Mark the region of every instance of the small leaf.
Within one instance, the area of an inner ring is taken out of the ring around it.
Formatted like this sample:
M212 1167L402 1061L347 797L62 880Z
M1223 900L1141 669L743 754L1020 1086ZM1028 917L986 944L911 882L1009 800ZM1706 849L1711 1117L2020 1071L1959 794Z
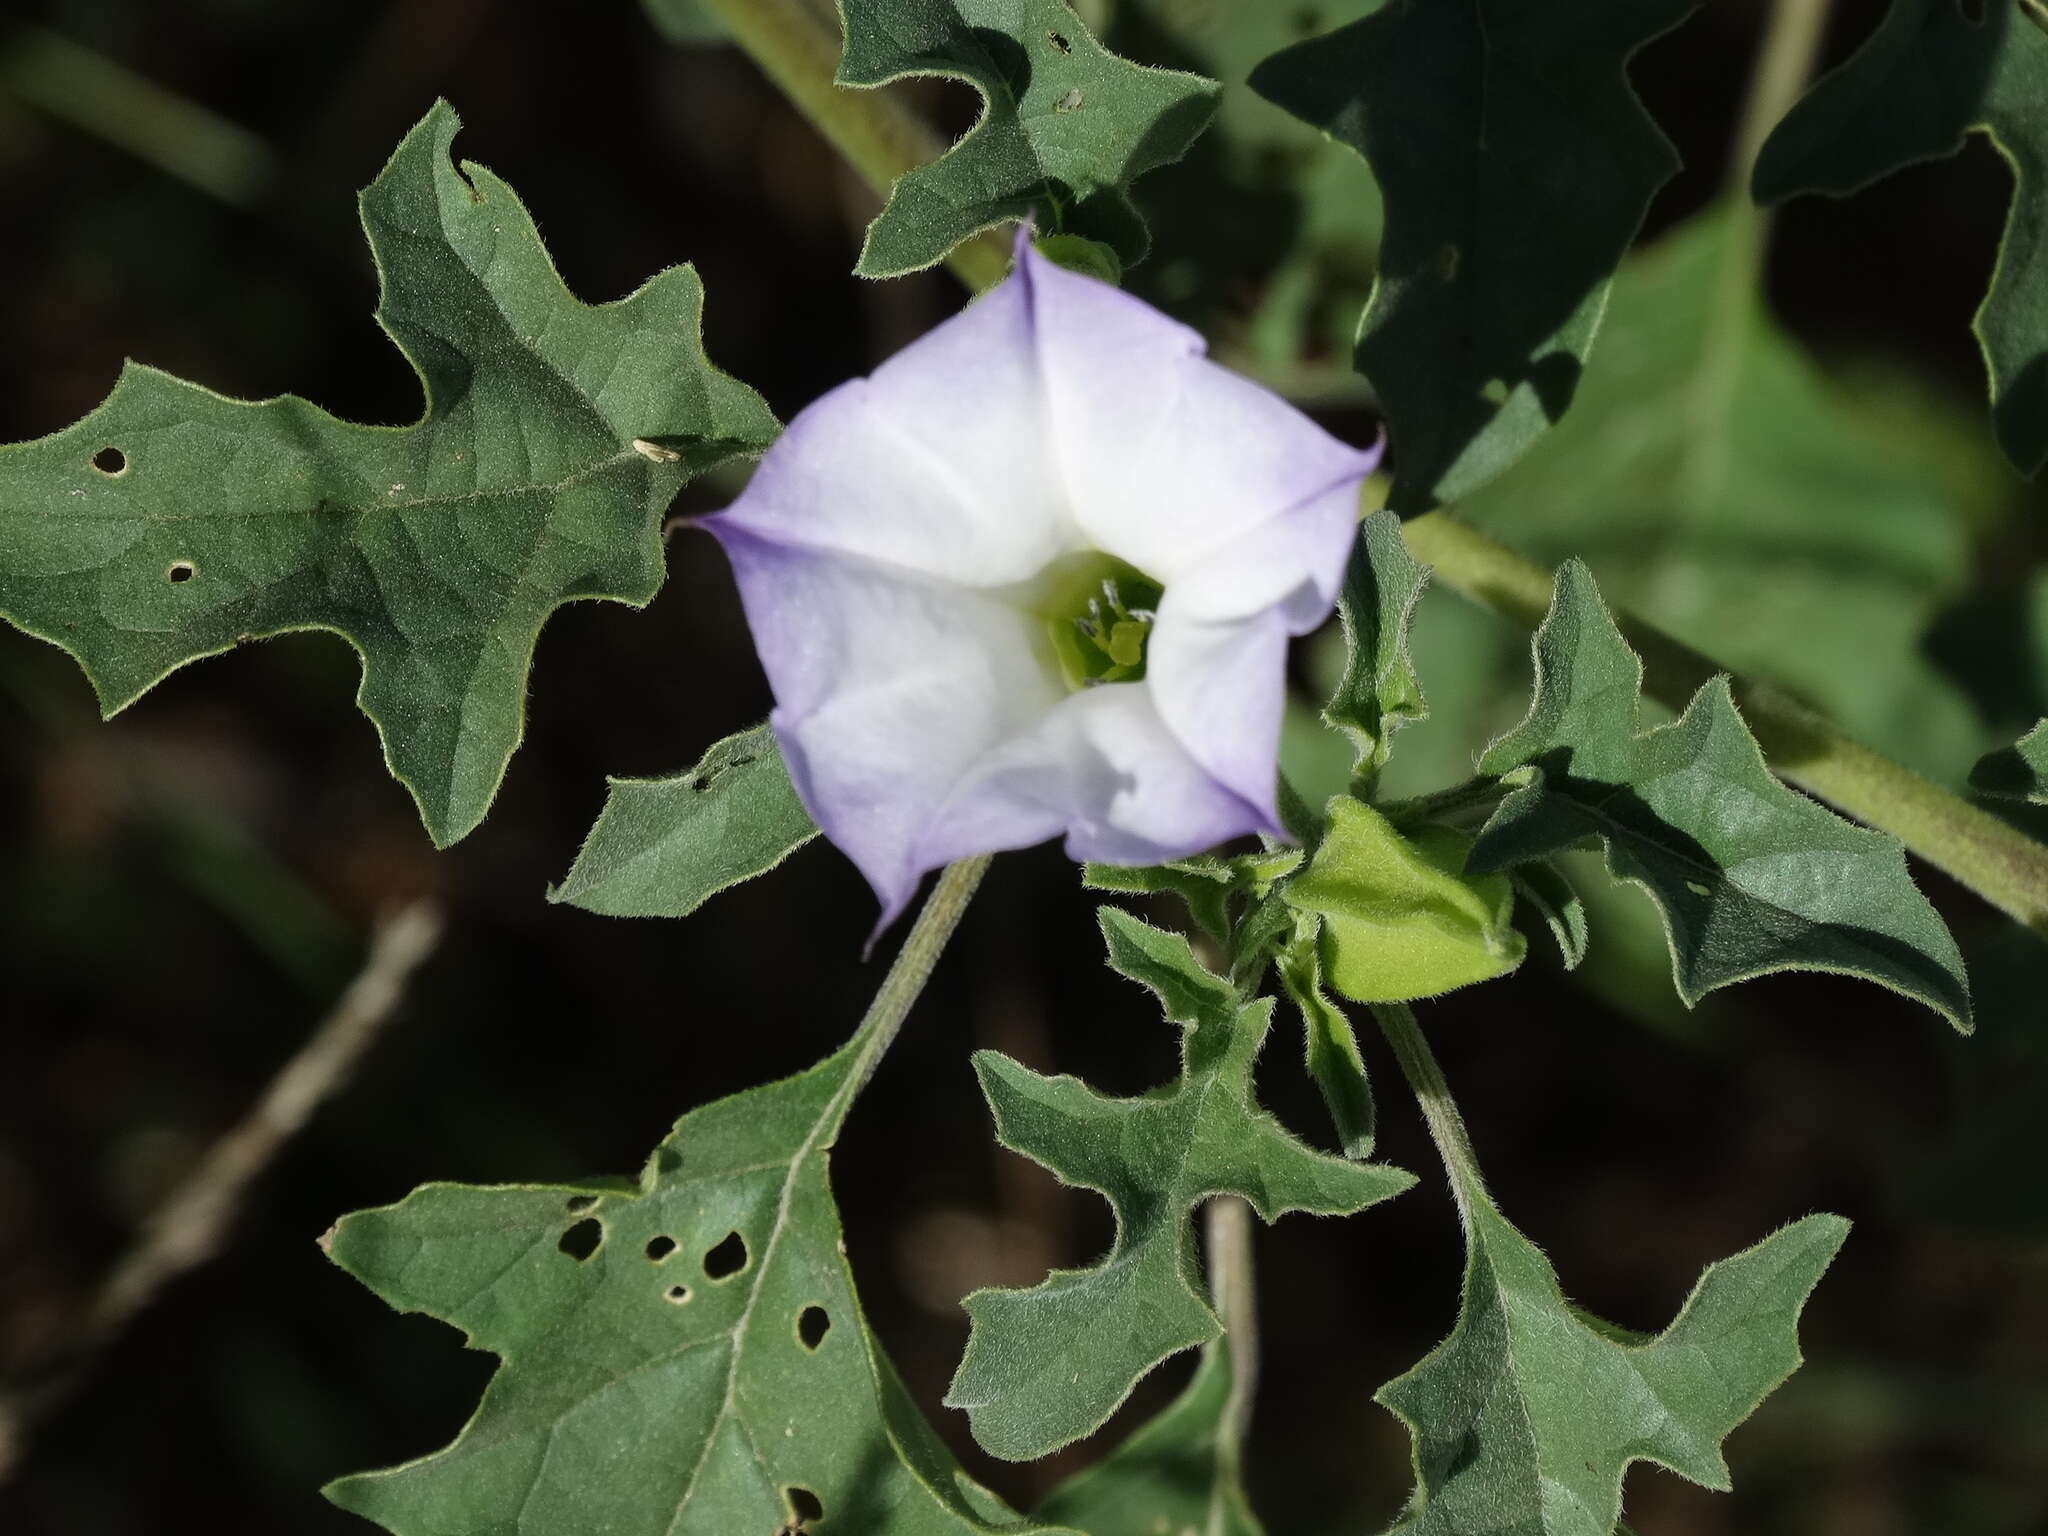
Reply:
M1961 956L1940 917L1912 882L1898 841L1842 819L1773 778L1722 677L1701 687L1678 722L1637 735L1641 665L1609 615L1585 566L1574 560L1559 569L1551 609L1533 640L1537 686L1527 719L1486 751L1479 767L1493 775L1535 770L1496 810L1471 853L1469 868L1498 871L1546 856L1591 836L1604 839L1611 873L1644 886L1660 907L1670 945L1675 987L1688 1005L1716 987L1790 968L1860 976L1917 999L1966 1030L1971 1010Z
M1330 802L1328 832L1307 868L1284 886L1285 899L1297 909L1320 916L1322 969L1333 989L1356 1002L1393 1003L1433 996L1513 971L1525 956L1527 943L1511 923L1513 890L1505 875L1465 873L1469 838L1451 828L1425 824L1404 835L1378 811L1347 795Z
M562 884L549 892L549 899L613 917L683 917L712 895L771 869L818 832L797 795L771 729L764 724L715 743L692 770L663 780L610 779L607 803Z
M1242 1195L1268 1222L1291 1210L1346 1215L1403 1191L1414 1178L1389 1166L1352 1163L1308 1148L1256 1104L1253 1064L1271 1024L1270 1000L1241 1004L1234 988L1199 966L1185 940L1106 907L1099 913L1114 969L1155 991L1169 1019L1185 1026L1182 1075L1172 1084L1136 1099L1108 1099L1071 1077L1044 1078L993 1052L979 1052L974 1061L1003 1145L1039 1161L1066 1182L1102 1192L1116 1213L1117 1233L1109 1255L1091 1268L1056 1272L1032 1290L983 1290L965 1299L974 1328L946 1401L968 1411L976 1440L992 1453L1010 1460L1035 1459L1099 1428L1143 1376L1167 1357L1216 1338L1220 1325L1199 1288L1189 1212L1206 1195Z
M1036 1518L1086 1531L1089 1536L1156 1536L1193 1530L1203 1536L1264 1536L1264 1529L1252 1511L1231 1457L1223 1453L1222 1439L1234 1376L1226 1346L1218 1342L1205 1347L1197 1372L1178 1398L1099 1462L1062 1483L1036 1511Z
M1240 887L1228 860L1211 857L1199 857L1158 866L1121 866L1090 862L1083 865L1084 889L1131 894L1172 893L1184 902L1194 923L1210 938L1220 944L1228 939L1231 928L1229 901Z
M1857 52L1814 85L1765 141L1752 178L1756 200L1770 205L1807 192L1844 197L1904 167L1954 155L1972 131L1986 134L2014 174L2013 202L1988 292L1973 321L1989 370L1993 418L2000 444L2013 463L2031 478L2048 462L2048 165L2048 120L2040 106L2048 97L2048 26L2020 0L1895 0L1883 21Z
M1305 1067L1324 1098L1346 1157L1361 1161L1370 1157L1376 1138L1376 1111L1367 1070L1350 1021L1324 991L1320 942L1322 919L1313 913L1296 912L1293 940L1278 954L1276 968L1284 990L1302 1015L1306 1040Z
M1493 0L1394 0L1371 16L1277 54L1252 73L1253 90L1365 154L1384 196L1386 225L1380 274L1361 323L1356 362L1383 402L1396 457L1392 505L1405 512L1460 498L1504 468L1565 412L1599 325L1611 276L1637 233L1652 195L1679 169L1679 158L1629 87L1625 68L1636 51L1689 15L1698 0L1591 0L1568 9Z
M1410 555L1395 514L1383 509L1363 520L1338 607L1348 652L1345 672L1323 715L1328 724L1351 735L1359 753L1356 774L1370 780L1387 761L1392 733L1401 725L1426 718L1427 709L1408 647L1408 633L1414 610L1428 579L1429 569Z
M1551 930L1565 968L1573 971L1584 958L1589 942L1589 924L1584 900L1555 860L1539 860L1518 865L1510 872L1517 897L1532 905Z
M2036 804L2048 804L2048 719L2044 719L2012 746L1987 754L1975 767L1970 776L1971 787L1979 793L1992 797L2021 800Z
M887 277L929 267L974 233L1008 221L1035 219L1041 233L1078 235L1110 247L1125 268L1143 259L1148 235L1125 190L1140 174L1179 159L1214 114L1219 87L1199 76L1135 65L1106 51L1062 0L843 0L846 43L836 80L846 86L875 87L912 75L937 75L970 82L986 99L978 124L942 157L901 177L868 232L856 271L868 277Z
M74 426L32 443L0 448L0 614L76 656L109 715L125 707L174 669L253 639L309 628L342 634L363 659L358 702L379 728L389 769L409 788L436 843L458 840L483 818L523 731L527 675L540 627L561 603L599 597L644 606L664 576L660 516L693 473L771 440L777 425L757 395L709 365L700 344L701 286L692 269L669 269L617 304L585 306L565 289L514 191L481 166L449 159L459 120L444 102L409 133L360 202L382 285L377 319L417 368L428 397L423 419L406 428L348 424L295 397L242 403L131 363L104 404Z
M1674 1322L1655 1338L1640 1339L1579 1311L1566 1300L1544 1255L1481 1197L1471 1201L1467 1265L1460 1314L1452 1335L1411 1372L1382 1388L1376 1397L1411 1429L1417 1490L1398 1536L1465 1536L1480 1531L1546 1536L1612 1536L1620 1514L1621 1484L1630 1463L1651 1460L1713 1490L1730 1486L1719 1443L1801 1362L1794 1331L1803 1304L1849 1231L1841 1217L1811 1216L1782 1229L1753 1248L1709 1267Z
M828 1156L870 1059L859 1036L815 1068L693 1111L679 1121L633 1189L427 1185L396 1205L343 1218L330 1237L330 1256L397 1309L442 1318L503 1360L471 1422L447 1449L391 1470L342 1478L326 1490L335 1502L404 1536L589 1536L769 1536L815 1503L825 1526L870 1536L965 1536L998 1530L1020 1536L1046 1528L1014 1521L988 1492L971 1483L912 1404L861 1313L827 1176Z

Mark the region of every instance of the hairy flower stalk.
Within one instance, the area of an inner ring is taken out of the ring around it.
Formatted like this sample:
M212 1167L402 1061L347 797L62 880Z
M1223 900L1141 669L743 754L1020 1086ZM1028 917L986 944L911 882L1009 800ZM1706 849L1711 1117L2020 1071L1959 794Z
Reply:
M726 548L776 701L771 721L799 793L823 832L862 868L892 920L927 870L974 853L1022 847L1062 834L1074 858L1142 865L1188 854L1251 831L1278 835L1276 768L1287 639L1320 625L1332 608L1355 531L1360 485L1379 457L1337 441L1272 393L1206 360L1199 336L1111 286L1052 265L1020 237L1013 276L877 370L828 394L797 416L734 506L704 522Z

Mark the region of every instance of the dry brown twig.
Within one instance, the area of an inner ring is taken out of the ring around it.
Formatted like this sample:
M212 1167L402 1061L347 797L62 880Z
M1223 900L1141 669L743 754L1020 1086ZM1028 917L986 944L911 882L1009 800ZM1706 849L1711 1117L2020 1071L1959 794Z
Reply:
M19 1467L31 1430L84 1386L110 1347L169 1284L217 1254L252 1185L317 1109L343 1085L395 1013L414 972L432 954L441 933L442 917L436 904L420 898L378 922L362 967L325 1019L273 1079L244 1120L220 1138L144 1223L133 1245L106 1278L53 1352L54 1364L33 1384L0 1393L0 1482Z

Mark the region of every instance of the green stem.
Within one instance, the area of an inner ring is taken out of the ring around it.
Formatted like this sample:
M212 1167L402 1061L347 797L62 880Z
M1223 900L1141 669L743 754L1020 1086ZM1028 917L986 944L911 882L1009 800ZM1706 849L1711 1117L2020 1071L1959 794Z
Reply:
M1744 280L1745 291L1754 287L1769 230L1770 212L1757 206L1748 191L1749 179L1765 140L1798 100L1810 78L1825 32L1831 0L1775 0L1751 75L1749 89L1728 172L1728 214L1740 231L1746 259L1730 263Z
M1691 506L1702 511L1718 501L1732 468L1727 419L1733 409L1744 355L1757 330L1761 310L1760 291L1772 215L1750 197L1748 183L1764 141L1797 99L1811 73L1825 27L1830 0L1775 0L1753 68L1744 111L1737 132L1719 212L1725 239L1709 314L1690 392L1690 446L1679 481ZM1667 532L1673 542L1690 530L1682 517Z
M878 194L885 199L900 176L944 153L946 146L899 97L837 85L834 78L843 43L837 26L817 5L806 0L704 0L745 52ZM973 292L991 287L1006 275L1011 257L1005 242L990 231L958 245L946 258L947 264Z
M2002 820L1854 740L1814 710L1774 684L1730 675L1735 697L1777 773L1856 818L1894 835L1912 851L2024 925L2048 935L2048 849ZM1532 630L1542 621L1551 600L1553 573L1440 510L1412 520L1402 528L1411 549L1444 585ZM1712 659L1625 612L1615 612L1621 628L1643 659L1645 692L1675 710L1682 710L1700 686L1727 671Z
M114 145L228 204L245 207L255 202L277 176L276 156L261 137L97 52L41 27L23 26L12 30L0 55L0 89Z
M1471 1207L1489 1199L1467 1130L1441 1070L1411 1009L1405 1004L1373 1004L1371 1010L1421 1107L1431 1136L1446 1170L1462 1224L1469 1234L1471 1227Z
M922 992L990 862L990 855L977 855L945 867L857 1029L855 1037L860 1042L858 1059L840 1094L837 1113L841 1115L864 1086L898 1034L906 1016Z
M1226 1475L1220 1483L1238 1485L1260 1366L1250 1205L1238 1196L1224 1195L1211 1198L1205 1209L1205 1233L1211 1296L1226 1333L1218 1347L1228 1349L1232 1372L1230 1392L1217 1427L1217 1457ZM1214 1536L1221 1536L1223 1509L1214 1509L1211 1523Z

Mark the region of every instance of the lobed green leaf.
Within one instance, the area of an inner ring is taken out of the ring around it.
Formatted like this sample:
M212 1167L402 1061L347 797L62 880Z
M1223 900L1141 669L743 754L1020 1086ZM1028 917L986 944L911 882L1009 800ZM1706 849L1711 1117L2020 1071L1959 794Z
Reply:
M332 1259L397 1309L439 1317L503 1360L472 1420L447 1449L391 1470L343 1478L326 1490L335 1502L403 1536L588 1536L727 1536L804 1527L804 1515L865 1536L970 1536L974 1533L1048 1533L1048 1526L1018 1519L964 1473L913 1406L860 1309L827 1176L828 1157L866 1065L860 1036L822 1063L787 1080L748 1090L683 1116L633 1188L427 1185L396 1205L343 1218L326 1241Z
M1482 756L1482 772L1527 779L1501 802L1471 851L1470 870L1502 870L1537 860L1590 837L1604 840L1610 872L1644 887L1660 908L1671 950L1674 984L1688 1005L1717 987L1781 970L1809 969L1862 977L1917 999L1966 1030L1971 1008L1961 955L1941 918L1912 882L1898 841L1842 819L1772 777L1722 678L1703 686L1678 722L1638 735L1641 663L1622 637L1584 565L1573 560L1559 570L1551 610L1533 639L1537 684L1528 717Z
M1148 241L1144 223L1128 198L1128 185L1145 172L1178 159L1210 122L1219 93L1215 82L1191 74L1139 66L1106 51L1062 0L841 0L846 45L836 78L842 86L875 87L913 75L936 75L970 82L985 98L981 120L947 154L900 177L868 232L856 270L867 277L888 277L934 265L961 241L1000 223L1033 218L1042 234L1075 234L1108 246L1126 268L1144 257Z
M1742 1254L1709 1266L1675 1321L1654 1339L1631 1335L1570 1305L1543 1255L1482 1196L1469 1200L1468 1257L1459 1316L1452 1334L1415 1369L1381 1389L1376 1397L1406 1424L1414 1438L1415 1495L1396 1531L1402 1536L1464 1536L1481 1531L1543 1536L1612 1536L1621 1513L1621 1482L1633 1461L1650 1460L1712 1490L1730 1487L1720 1443L1800 1362L1795 1326L1806 1299L1848 1233L1848 1222L1833 1216L1808 1216Z
M1807 192L1846 196L1909 165L1952 156L1971 132L1985 133L2014 174L2013 200L1994 273L1973 325L1988 367L1994 426L2004 452L2023 473L2033 477L2048 460L2048 25L2026 0L1896 0L1859 51L1816 83L1773 132L1759 154L1752 185L1756 200L1770 205Z
M1108 1256L1088 1269L1057 1271L1033 1290L981 1290L964 1301L974 1327L946 1401L968 1411L976 1440L992 1453L1014 1461L1039 1457L1099 1428L1145 1374L1172 1354L1214 1340L1220 1327L1198 1283L1189 1211L1203 1197L1239 1194L1268 1222L1289 1211L1347 1215L1408 1188L1413 1176L1385 1165L1359 1164L1310 1149L1256 1104L1252 1068L1271 1024L1271 1001L1243 1003L1233 986L1199 966L1186 941L1106 907L1099 913L1114 969L1154 991L1171 1021L1184 1025L1183 1068L1177 1081L1136 1099L1111 1099L1071 1077L1043 1077L994 1052L979 1052L974 1061L1003 1145L1046 1166L1063 1181L1103 1193L1116 1215L1117 1233Z
M427 396L422 420L399 429L341 422L298 397L239 402L130 363L105 403L75 425L36 442L0 448L0 615L76 656L108 715L122 709L176 668L258 638L309 628L343 635L363 660L359 704L377 726L391 772L407 786L438 845L461 838L483 818L523 732L527 675L541 624L565 601L600 598L645 605L664 576L660 517L693 473L771 440L777 423L757 395L709 365L700 341L702 286L690 268L669 269L620 302L587 307L565 289L514 191L483 167L449 158L459 119L443 102L408 134L360 202L380 278L378 321L414 365Z
M765 723L715 743L692 770L663 780L612 779L606 804L563 882L549 891L549 899L607 915L633 917L685 917L713 894L770 870L818 833L797 794L772 731Z
M1653 194L1680 168L1677 155L1629 87L1625 68L1635 52L1689 15L1698 0L1595 0L1563 9L1522 0L1392 0L1367 18L1277 54L1251 74L1252 89L1364 154L1385 198L1385 232L1379 276L1361 322L1356 363L1380 397L1397 457L1391 504L1405 512L1462 497L1507 466L1566 411L1599 326L1611 277L1634 238Z

